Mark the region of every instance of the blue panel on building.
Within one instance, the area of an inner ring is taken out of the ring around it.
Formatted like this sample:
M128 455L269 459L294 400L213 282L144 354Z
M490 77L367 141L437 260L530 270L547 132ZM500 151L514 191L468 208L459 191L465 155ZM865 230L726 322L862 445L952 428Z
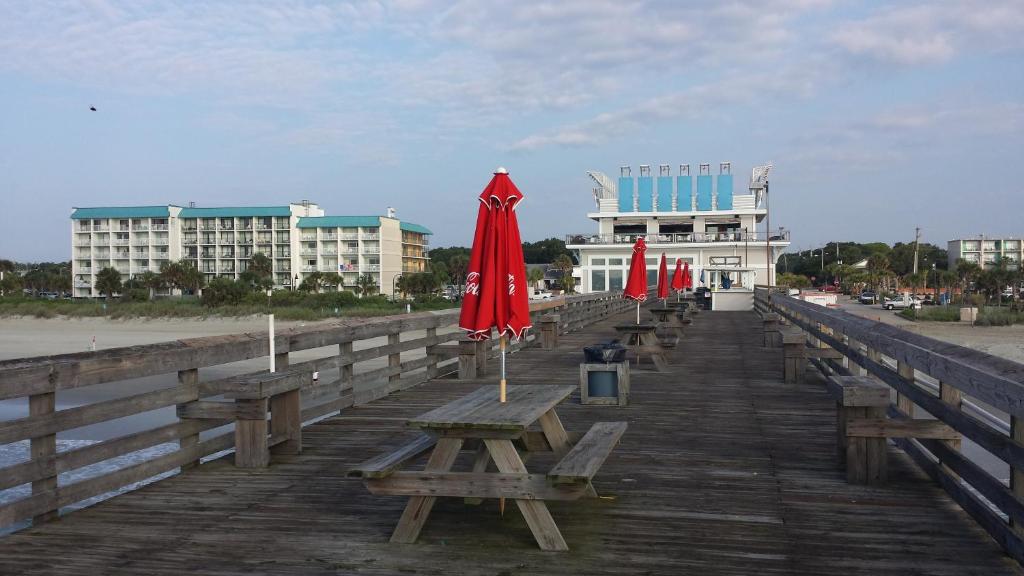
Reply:
M697 175L697 210L702 211L710 211L712 208L712 201L713 183L711 175Z
M683 212L687 212L691 211L692 203L692 176L686 175L677 177L677 211Z
M717 210L733 210L733 178L731 174L721 174L717 176Z
M672 210L672 200L673 184L671 176L659 176L657 182L658 211L663 212L667 212Z
M638 178L638 190L637 194L638 202L638 210L641 212L653 212L653 177L649 176L642 176Z
M618 185L618 206L619 212L630 212L634 211L634 179L631 177L620 177Z

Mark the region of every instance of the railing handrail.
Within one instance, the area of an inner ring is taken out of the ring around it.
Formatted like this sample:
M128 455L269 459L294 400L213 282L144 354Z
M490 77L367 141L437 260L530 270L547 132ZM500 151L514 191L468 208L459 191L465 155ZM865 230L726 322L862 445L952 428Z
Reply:
M1024 364L904 330L898 327L804 301L760 287L755 287L755 308L761 312L772 311L804 330L823 344L838 351L849 361L898 391L897 404L890 406L890 416L913 417L914 406L919 407L1010 466L1011 470L1024 470L1024 445L1019 440L1024 413ZM936 440L895 439L898 444L1019 562L1024 563L1024 542L1005 519L1024 525L1024 505L1018 492L961 454L958 449ZM962 406L977 406L970 397L1011 415L1009 437L1003 426L993 427L988 414L973 415ZM814 359L823 371L849 375L850 370L837 361ZM939 394L935 394L936 383L922 380L918 372L938 382ZM953 400L948 400L942 387L952 388Z
M267 331L242 334L207 337L73 354L0 361L0 399L30 397L33 409L28 417L0 422L0 444L40 438L54 438L58 432L215 396L223 380L199 381L199 369L267 356L270 350ZM458 308L369 319L345 319L325 324L280 330L274 340L280 366L288 366L288 353L336 345L337 354L290 365L294 368L322 371L337 368L338 379L326 378L303 389L302 422L336 412L364 398L371 399L439 375L439 370L458 361L453 358L446 359L435 347L461 337L465 333L457 328ZM63 452L46 449L32 452L32 459L0 468L0 490L32 482L33 494L0 505L0 518L6 524L30 518L45 520L56 515L58 509L174 469L195 465L201 457L234 447L232 432L200 440L199 433L229 423L221 420L183 420ZM178 373L179 385L58 411L51 402L57 391L153 375ZM564 327L578 326L632 305L614 292L567 297L531 304L531 312L560 310ZM179 441L180 449L120 469L58 487L58 474L165 443ZM424 329L427 335L357 350L354 342ZM355 372L354 364L384 357L394 361L381 368ZM407 360L398 357L402 352L426 349L425 357Z
M617 233L595 234L566 234L566 244L576 245L593 244L634 244L638 237L644 237L647 244L709 243L726 242L764 242L770 237L771 242L788 242L791 234L786 230L766 236L764 232L744 232L740 229L728 232L712 232L664 233Z

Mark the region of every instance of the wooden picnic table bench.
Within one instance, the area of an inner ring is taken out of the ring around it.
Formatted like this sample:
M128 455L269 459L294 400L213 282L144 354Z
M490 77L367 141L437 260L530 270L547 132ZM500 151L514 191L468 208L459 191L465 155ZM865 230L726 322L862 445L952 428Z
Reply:
M545 550L569 550L547 508L544 500L573 500L597 494L590 483L625 431L626 422L602 422L594 424L579 440L565 430L554 408L573 393L574 386L521 385L507 387L507 402L499 403L497 386L485 386L466 396L408 421L407 425L425 432L393 450L349 470L348 476L362 479L370 492L376 495L405 495L410 499L391 537L393 543L414 543L438 497L460 497L472 504L486 498L510 498L515 500L539 546ZM517 449L517 444L525 451L551 450L562 459L546 474L529 473ZM452 471L459 452L468 448L476 450L469 472ZM424 471L401 471L402 466L430 452ZM542 428L538 433L528 429L536 422ZM487 472L491 460L498 472Z
M659 372L668 372L668 363L664 354L665 350L656 336L656 325L652 323L641 323L637 324L624 324L613 326L620 336L625 338L626 343L634 348L637 358L637 366L639 367L641 356L646 354Z

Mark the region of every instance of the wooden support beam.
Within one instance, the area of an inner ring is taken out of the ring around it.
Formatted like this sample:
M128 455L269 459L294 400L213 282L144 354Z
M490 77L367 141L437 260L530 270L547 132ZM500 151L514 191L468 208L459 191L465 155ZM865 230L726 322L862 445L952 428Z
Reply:
M369 491L376 495L390 495L422 497L465 497L469 504L479 503L482 499L506 498L526 500L577 500L586 494L586 483L552 485L544 474L477 472L436 472L398 471L384 478L365 479L364 483ZM489 460L483 460L485 466Z
M848 419L846 421L846 436L851 437L884 438L909 438L955 440L961 439L959 434L940 421L878 418L862 419Z
M194 368L177 372L179 385L185 390L191 392L191 401L197 401L199 398L199 376L198 369ZM199 434L197 433L184 436L178 440L179 450L187 450L196 446L199 441ZM184 464L179 471L183 472L198 466L199 460ZM184 404L178 404L176 408L180 409Z
M30 455L32 460L46 460L50 462L45 471L45 475L38 480L32 482L32 495L45 499L46 503L43 511L33 516L33 526L56 519L59 514L59 506L55 496L58 484L58 477L55 466L52 461L56 454L56 434L52 433L30 438ZM30 416L52 415L55 411L56 392L36 394L29 397L29 412Z

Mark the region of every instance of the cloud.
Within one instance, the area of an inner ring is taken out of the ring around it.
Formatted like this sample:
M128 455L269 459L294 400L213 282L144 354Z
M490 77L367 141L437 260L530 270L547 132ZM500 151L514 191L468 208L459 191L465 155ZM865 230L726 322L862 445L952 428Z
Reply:
M841 24L831 35L831 42L850 56L899 65L937 64L948 61L963 50L981 48L999 50L1020 43L1020 36L1024 31L1024 3L1019 0L952 1L938 1L915 5L898 4L894 7L884 7L862 19Z

